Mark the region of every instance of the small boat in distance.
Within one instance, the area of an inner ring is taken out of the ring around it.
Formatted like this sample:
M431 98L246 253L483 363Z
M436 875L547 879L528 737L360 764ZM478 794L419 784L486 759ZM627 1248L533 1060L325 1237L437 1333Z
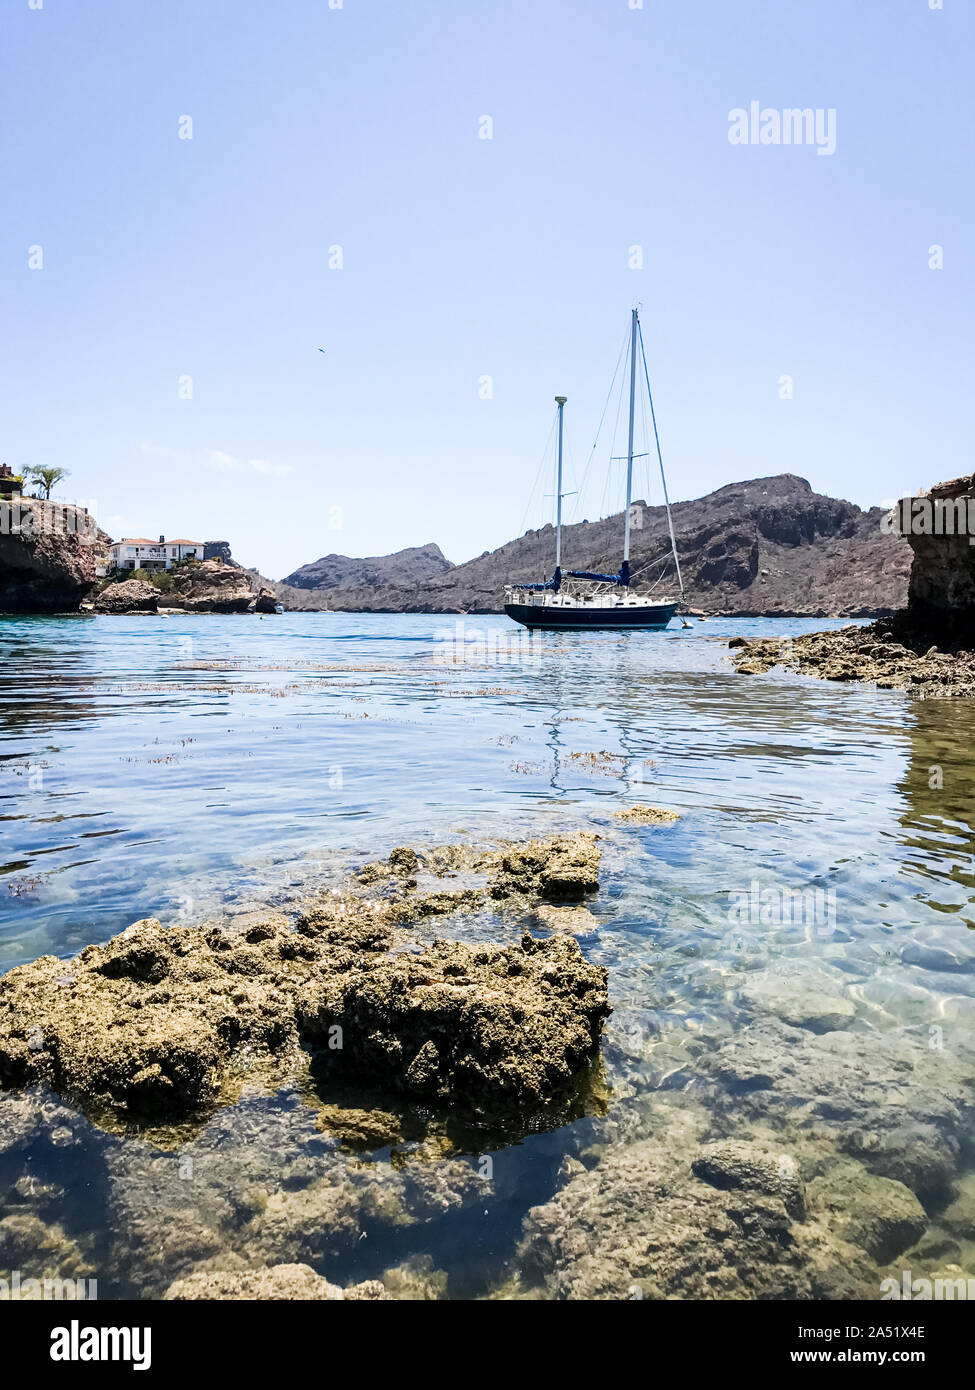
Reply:
M646 363L637 308L632 309L630 351L629 416L623 555L619 573L612 575L583 571L564 571L561 567L563 430L564 396L557 396L558 420L555 569L547 582L508 585L505 590L504 611L510 618L531 629L664 629L676 613L684 595ZM680 598L653 599L637 593L631 586L630 543L637 345L639 341L645 375L665 501Z

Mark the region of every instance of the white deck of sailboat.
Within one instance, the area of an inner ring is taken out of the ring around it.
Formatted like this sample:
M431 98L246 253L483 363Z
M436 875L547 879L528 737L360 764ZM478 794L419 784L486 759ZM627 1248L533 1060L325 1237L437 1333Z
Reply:
M632 594L600 594L585 596L532 592L506 587L505 598L507 602L531 607L605 609L631 608L654 609L679 602L674 598L650 598Z

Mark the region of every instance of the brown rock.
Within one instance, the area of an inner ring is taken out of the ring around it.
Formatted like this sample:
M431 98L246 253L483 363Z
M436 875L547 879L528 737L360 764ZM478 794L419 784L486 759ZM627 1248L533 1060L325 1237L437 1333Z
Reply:
M147 582L132 579L110 584L95 597L92 606L94 612L104 614L157 613L160 596L160 591Z
M163 926L154 919L138 922L103 947L86 947L66 975L64 963L48 955L0 978L0 1085L10 1088L43 1082L96 1112L103 1107L144 1118L188 1114L218 1099L225 1077L245 1057L253 1066L262 1056L290 1068L305 1066L305 1045L320 1045L327 1068L370 1077L411 1095L489 1115L535 1109L569 1087L598 1049L601 1026L608 1012L605 969L588 964L574 939L536 940L526 933L519 945L475 947L440 939L416 953L389 953L398 942L394 924L423 914L423 895L408 891L377 903L348 895L327 896L290 930L272 918L248 923L242 932ZM598 853L591 835L530 842L520 871L509 870L520 890L562 896L595 882ZM461 894L455 907L484 901L484 894ZM396 863L412 864L406 850L399 850ZM520 864L516 850L506 858Z
M279 1300L321 1301L389 1299L380 1281L368 1281L345 1290L329 1282L305 1264L283 1264L264 1269L244 1271L209 1271L194 1273L174 1282L162 1296L167 1301L208 1300L258 1301Z
M680 818L678 813L662 808L639 804L627 809L614 813L614 819L629 824L657 826L670 825L676 823Z

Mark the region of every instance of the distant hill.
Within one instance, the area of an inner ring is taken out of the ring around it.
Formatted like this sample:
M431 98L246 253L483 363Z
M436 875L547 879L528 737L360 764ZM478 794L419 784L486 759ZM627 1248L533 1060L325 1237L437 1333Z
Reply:
M386 556L359 558L330 554L300 568L281 580L284 585L308 590L368 588L390 585L411 585L440 575L453 568L436 544L431 543L423 546L408 548Z
M911 552L902 538L881 531L882 508L863 510L854 504L813 492L808 482L790 473L728 485L702 498L671 505L688 604L705 612L750 615L866 616L891 612L905 604ZM451 567L435 545L359 561L331 555L290 575L282 585L270 585L286 608L333 608L348 611L501 612L505 583L548 579L554 562L554 528L549 524L464 564ZM635 588L647 591L665 561L668 569L654 593L677 593L664 508L640 505L642 524L632 529L631 557ZM563 528L563 568L616 572L621 556L622 514L594 522L583 522ZM396 572L407 557L424 557L410 573Z

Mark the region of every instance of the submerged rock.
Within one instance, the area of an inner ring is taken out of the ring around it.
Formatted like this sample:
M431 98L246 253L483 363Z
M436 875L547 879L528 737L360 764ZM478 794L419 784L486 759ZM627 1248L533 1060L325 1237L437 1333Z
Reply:
M819 1034L766 1018L747 1027L720 1048L697 1059L696 1082L717 1084L710 1101L731 1127L747 1119L826 1139L838 1150L858 1159L873 1173L902 1183L924 1202L941 1199L949 1189L975 1113L975 1070L946 1051L930 1051L924 1038L873 1032L830 1031Z
M975 1173L970 1173L962 1177L953 1190L950 1202L940 1215L940 1222L946 1230L960 1239L968 1241L975 1241Z
M338 1262L349 1264L363 1239L372 1245L416 1227L420 1243L428 1239L418 1228L494 1206L493 1185L466 1161L443 1154L437 1146L394 1145L394 1162L369 1162L334 1140L333 1109L321 1112L293 1092L274 1096L252 1095L219 1111L197 1136L170 1153L142 1139L111 1139L107 1147L103 1184L107 1197L105 1225L111 1240L111 1266L130 1282L124 1296L157 1297L174 1282L192 1274L246 1272L269 1266L303 1264L331 1273ZM389 1143L389 1136L375 1137L378 1145Z
M58 1223L48 1224L35 1213L25 1209L0 1218L0 1277L5 1277L14 1271L23 1271L28 1278L72 1280L89 1278L96 1273L91 1261L71 1236Z
M594 1170L586 1171L581 1164L567 1164L567 1184L551 1201L529 1212L520 1251L523 1279L542 1284L548 1297L580 1299L686 1299L825 1298L874 1296L873 1270L854 1248L803 1218L805 1212L794 1160L788 1154L772 1155L767 1148L742 1142L679 1153L656 1138L608 1150Z
M404 1301L436 1301L446 1297L448 1277L444 1271L435 1269L432 1257L428 1254L415 1256L403 1264L384 1271L381 1284L391 1298Z
M848 1028L854 1020L856 1012L854 1004L842 991L845 983L840 972L821 969L799 969L790 961L747 975L738 990L743 1002L758 1013L772 1013L790 1026L821 1033Z
M535 908L534 916L543 927L552 932L565 932L573 935L584 936L590 935L598 929L599 921L587 907L577 904L559 904L540 902Z
M754 1143L726 1140L708 1144L692 1162L692 1170L697 1177L720 1190L742 1190L763 1192L781 1198L790 1217L801 1222L806 1218L805 1193L793 1159L789 1156L758 1147Z
M844 1238L866 1250L877 1263L886 1264L915 1244L927 1229L928 1217L913 1192L898 1181L870 1174L861 1163L841 1163L810 1184L810 1202L829 1214L830 1225Z

